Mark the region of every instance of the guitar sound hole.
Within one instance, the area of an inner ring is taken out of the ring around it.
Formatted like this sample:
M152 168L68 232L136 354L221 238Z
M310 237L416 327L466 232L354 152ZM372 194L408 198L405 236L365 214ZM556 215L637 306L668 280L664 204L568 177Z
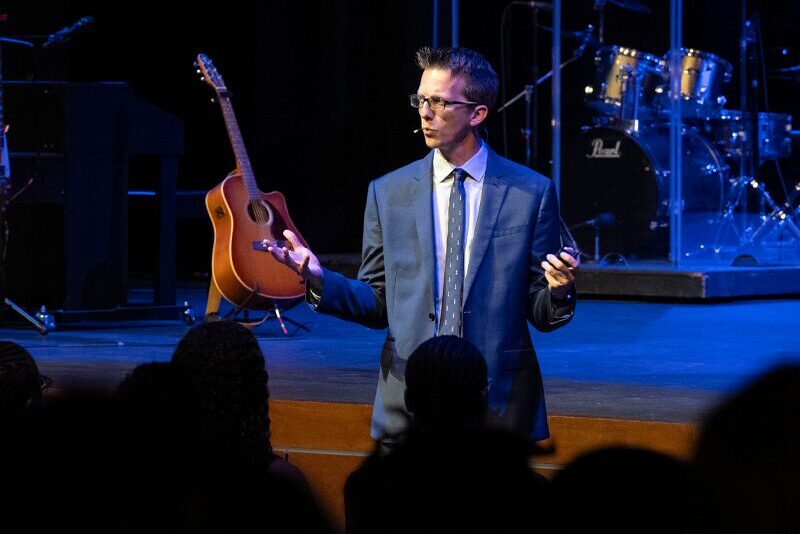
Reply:
M271 226L273 222L273 211L270 205L264 201L251 201L248 205L248 216L257 224L267 226Z

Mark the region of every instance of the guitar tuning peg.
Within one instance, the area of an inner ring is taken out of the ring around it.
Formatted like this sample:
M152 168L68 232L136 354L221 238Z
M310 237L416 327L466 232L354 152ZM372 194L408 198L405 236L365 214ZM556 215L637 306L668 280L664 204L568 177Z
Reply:
M214 104L216 103L216 99L215 98L211 98L210 101L213 105Z
M200 76L199 80L200 78L200 82L201 81L205 82L206 80L207 79L203 76Z
M199 69L196 69L197 74L202 74L202 73L201 69L197 68Z
M195 67L199 67L198 63L196 62L198 61L194 61L193 64Z

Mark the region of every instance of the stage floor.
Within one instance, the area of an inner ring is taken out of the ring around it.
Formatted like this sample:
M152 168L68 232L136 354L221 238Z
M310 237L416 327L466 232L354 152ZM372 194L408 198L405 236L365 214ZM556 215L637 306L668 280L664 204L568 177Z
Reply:
M695 422L724 395L750 380L753 376L781 362L800 362L800 299L773 299L699 304L594 300L580 300L573 322L556 333L532 333L543 373L550 414L689 423ZM375 390L379 354L385 333L315 313L302 303L285 314L303 327L288 324L290 335L285 337L273 319L255 331L266 355L272 399L371 403ZM0 338L18 341L34 355L42 373L54 379L54 386L112 390L136 364L168 360L187 326L177 320L112 324L68 325L43 337L32 329L0 329ZM204 309L204 293L201 289L181 288L178 300L190 302L199 318ZM143 298L142 292L136 292L133 300Z

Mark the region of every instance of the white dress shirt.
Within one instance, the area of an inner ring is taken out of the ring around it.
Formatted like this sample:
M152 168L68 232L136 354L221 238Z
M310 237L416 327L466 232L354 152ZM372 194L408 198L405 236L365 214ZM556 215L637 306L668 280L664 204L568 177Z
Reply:
M435 149L433 160L433 215L436 261L436 320L435 325L439 325L440 309L440 302L442 298L449 204L450 193L454 181L451 174L456 167L447 161L438 149ZM481 142L480 148L476 154L463 165L458 166L469 174L464 184L466 193L465 204L466 234L465 239L465 278L470 268L470 257L487 165L488 151L485 143Z

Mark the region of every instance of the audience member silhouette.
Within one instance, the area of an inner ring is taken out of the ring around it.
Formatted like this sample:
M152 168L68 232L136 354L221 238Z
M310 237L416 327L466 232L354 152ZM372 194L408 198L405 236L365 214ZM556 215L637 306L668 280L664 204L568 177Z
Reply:
M138 450L139 454L128 471L128 486L138 487L137 495L152 499L154 493L161 502L150 502L147 512L155 517L162 514L183 530L192 531L215 529L225 531L257 528L278 532L331 532L328 523L312 498L304 478L301 485L295 478L285 476L285 471L274 471L275 458L244 447L231 448L229 439L215 439L212 443L221 444L220 450L206 439L202 395L210 392L198 391L195 377L185 375L171 364L156 363L139 366L117 390L117 404L128 425L127 429L129 450ZM159 456L141 452L149 450L162 452ZM154 481L158 481L158 487L146 487ZM141 431L143 436L132 436Z
M695 456L695 464L704 481L712 490L720 515L718 531L734 533L757 532L761 534L800 532L800 410L800 366L783 366L765 374L714 410L702 425Z
M21 346L11 341L0 341L0 421L5 422L10 418L17 417L40 404L42 396L41 387L41 378L37 365L29 353Z
M521 532L530 530L541 511L539 506L543 483L528 467L529 445L515 436L499 430L485 430L487 379L486 364L478 350L465 339L443 335L423 343L410 357L406 365L407 407L412 414L411 428L406 436L399 438L387 455L377 450L348 479L345 490L346 528L348 533L385 532Z
M264 357L257 340L250 330L233 321L213 321L196 326L181 339L172 358L172 364L193 383L200 403L199 441L202 448L212 451L224 451L236 454L248 454L261 461L272 476L281 477L310 494L309 486L303 474L294 466L273 453L270 441L270 432L268 378Z
M704 502L691 469L685 462L654 451L622 447L612 447L592 451L577 458L556 475L548 488L547 531L561 533L609 532L636 533L646 532L657 533L706 532Z
M433 337L419 346L407 361L405 374L406 380L405 400L407 409L412 415L412 425L415 432L429 434L478 429L483 427L486 419L488 402L487 364L485 360L476 347L464 339L454 336Z

